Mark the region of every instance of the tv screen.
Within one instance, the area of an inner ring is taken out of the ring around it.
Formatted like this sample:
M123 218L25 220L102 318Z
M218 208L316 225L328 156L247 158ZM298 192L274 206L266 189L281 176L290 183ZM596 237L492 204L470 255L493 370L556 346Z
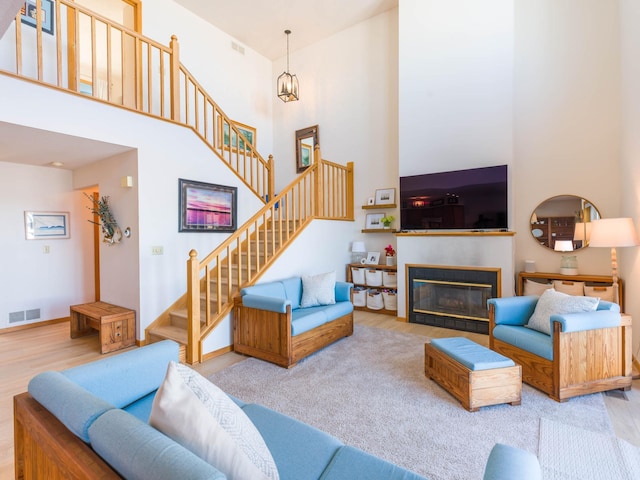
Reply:
M501 230L508 229L507 201L507 165L496 166L400 177L400 217L401 230L461 229L468 230Z

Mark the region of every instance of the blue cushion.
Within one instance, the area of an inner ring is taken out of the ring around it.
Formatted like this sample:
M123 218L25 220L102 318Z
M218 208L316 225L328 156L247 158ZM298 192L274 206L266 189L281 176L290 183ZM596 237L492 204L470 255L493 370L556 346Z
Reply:
M615 303L602 300L601 300L598 305L597 310L609 310L613 312L620 312L620 307L619 305Z
M407 470L386 461L350 446L344 446L335 455L320 479L321 480L370 480L374 479L395 480L425 480L425 478Z
M281 281L285 291L286 299L291 301L293 311L294 310L300 308L300 303L302 295L302 282L301 277L295 277L287 279Z
M315 307L310 307L298 309L292 312L292 337L313 329L327 322L327 315L325 310L326 306L317 306Z
M120 408L130 404L156 390L162 382L166 373L169 360L178 361L179 353L179 346L175 341L166 340L66 370L61 373L90 392L108 402Z
M281 480L317 480L321 475L332 458L343 443L334 437L311 426L257 404L244 405L243 410L255 425L264 439L273 457L278 469Z
M597 310L592 312L585 312L557 315L551 315L550 320L552 328L555 321L561 323L561 331L566 333L571 332L582 331L603 328L619 327L621 322L621 317L618 312L611 310Z
M59 372L47 371L32 378L28 385L28 391L33 397L56 417L72 432L84 441L89 442L88 428L100 415L114 408L113 405L93 395L67 378Z
M142 421L146 423L149 419L152 407L153 401L155 397L157 390L141 398L129 405L128 405L122 409L126 411Z
M349 314L354 311L353 304L350 302L341 301L335 304L329 305L324 306L324 310L326 314L328 322Z
M242 288L240 292L242 296L249 294L255 295L259 295L269 297L273 297L281 299L286 299L285 289L282 283L278 281L274 282L269 282L260 284L256 284L248 287Z
M518 296L514 297L506 297L489 299L487 302L488 305L493 305L495 314L494 317L496 324L513 325L525 325L533 313L539 297L537 296Z
M483 480L542 480L542 474L539 462L537 458L533 453L517 448L498 443L493 447L486 464Z
M287 306L291 304L291 301L281 298L262 295L258 295L247 293L242 296L242 300L243 306L258 309L282 313L286 313L287 309Z
M225 476L214 467L155 429L124 411L115 409L106 413L96 420L89 429L89 435L93 449L122 476L127 479L182 480L197 479L226 480Z
M441 338L432 340L431 345L465 366L473 371L509 367L516 365L512 360L502 355L472 341L464 337L453 337L451 338Z
M494 328L493 335L495 338L546 359L553 360L553 346L552 337L543 333L521 326L503 325L498 325Z
M335 300L338 304L338 302L351 302L351 290L354 286L353 283L346 282L336 281L335 288Z

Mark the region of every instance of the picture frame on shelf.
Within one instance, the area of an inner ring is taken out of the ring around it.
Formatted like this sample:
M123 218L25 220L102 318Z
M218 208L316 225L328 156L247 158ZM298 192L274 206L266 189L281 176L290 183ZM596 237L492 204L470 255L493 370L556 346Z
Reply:
M41 0L41 23L42 31L47 33L53 36L54 22L54 15L53 0ZM37 11L36 0L27 0L20 9L21 19L21 23L37 29Z
M381 220L385 215L384 213L371 213L366 215L365 229L382 229L383 227Z
M388 188L384 189L380 189L376 190L375 197L375 205L388 205L395 204L395 188Z
M183 179L179 179L179 232L234 232L237 228L237 187L219 185Z
M379 263L380 253L381 252L367 252L367 255L366 259L365 264L373 265L377 265Z
M27 240L46 239L66 239L70 238L70 233L69 212L26 211L24 212L25 224L25 235Z
M371 206L375 205L375 198L373 197L369 197L367 203L367 205Z
M229 122L223 120L222 116L218 116L218 148L223 148L227 150L232 147L234 150L237 146L240 150L245 150L245 144L243 139L241 138L238 146L238 135L230 127ZM234 121L230 121L237 130L248 142L253 147L255 148L257 132L256 128Z

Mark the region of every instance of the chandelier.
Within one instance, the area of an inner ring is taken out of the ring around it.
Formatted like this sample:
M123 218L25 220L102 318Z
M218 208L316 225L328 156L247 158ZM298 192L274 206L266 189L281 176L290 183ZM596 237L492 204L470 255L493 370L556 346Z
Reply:
M296 101L299 99L298 80L295 74L293 75L289 73L289 36L292 32L288 29L283 32L287 35L287 69L277 78L277 95L283 102Z

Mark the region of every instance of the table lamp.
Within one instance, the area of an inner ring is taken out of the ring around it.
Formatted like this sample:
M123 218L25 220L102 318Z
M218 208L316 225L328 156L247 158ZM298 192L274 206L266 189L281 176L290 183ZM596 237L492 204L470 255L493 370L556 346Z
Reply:
M561 260L561 264L560 273L563 275L578 275L577 262L577 257L574 255L563 255ZM573 246L573 242L570 240L556 240L554 246L554 251L565 252L570 252L574 250Z
M613 280L614 297L619 303L618 284L617 257L616 247L625 247L636 246L640 244L632 218L608 218L593 221L589 246L596 247L611 247L612 274Z
M366 257L366 250L365 245L363 241L353 241L351 250L352 254L352 263L361 263Z

